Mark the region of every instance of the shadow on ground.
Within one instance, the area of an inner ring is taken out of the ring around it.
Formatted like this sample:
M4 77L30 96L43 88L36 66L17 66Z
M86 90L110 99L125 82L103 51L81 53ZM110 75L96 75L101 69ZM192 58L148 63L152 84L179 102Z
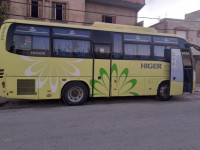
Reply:
M100 104L100 105L104 104L108 105L107 104L134 103L143 103L141 104L150 103L156 103L154 104L161 103L166 103L181 102L190 100L187 98L189 97L182 95L184 96L177 96L173 97L170 101L161 101L157 100L155 96L129 97L121 97L103 98L89 98L87 102L83 105L96 105ZM61 100L29 100L11 99L5 99L3 100L4 101L0 100L0 110L14 109L29 108L43 108L56 107L60 107L67 106L69 105L65 105Z

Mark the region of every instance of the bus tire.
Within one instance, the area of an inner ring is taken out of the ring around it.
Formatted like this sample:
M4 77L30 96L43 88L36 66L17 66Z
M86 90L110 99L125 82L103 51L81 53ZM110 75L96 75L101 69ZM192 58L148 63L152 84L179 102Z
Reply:
M83 103L87 100L88 96L88 90L87 88L83 83L79 82L71 82L67 84L63 89L61 95L62 99L64 103L72 106L84 104Z
M170 95L170 89L169 82L162 82L159 86L157 92L157 99L161 101L166 101L170 100L171 96Z

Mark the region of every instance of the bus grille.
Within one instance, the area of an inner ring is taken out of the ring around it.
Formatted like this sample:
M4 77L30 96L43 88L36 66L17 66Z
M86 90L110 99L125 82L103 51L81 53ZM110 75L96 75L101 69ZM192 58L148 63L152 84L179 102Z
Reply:
M17 82L17 95L36 95L35 88L35 80L33 79L18 79Z

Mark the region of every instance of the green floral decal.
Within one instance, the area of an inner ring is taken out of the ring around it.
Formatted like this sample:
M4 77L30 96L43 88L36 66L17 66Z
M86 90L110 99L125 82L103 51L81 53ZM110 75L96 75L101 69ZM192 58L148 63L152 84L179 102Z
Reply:
M132 90L135 86L137 84L137 80L136 79L132 79L127 81L127 79L129 72L128 68L126 68L119 74L117 65L115 64L113 64L111 70L111 76L116 75L115 80L112 80L113 83L111 85L113 90L118 92L118 94L122 96L123 95L129 94L134 96L138 96L140 95L132 91ZM94 81L94 95L105 95L107 94L101 91L97 88L97 84L99 87L99 85L108 91L109 89L109 82L105 83L105 78L107 78L106 80L110 81L110 77L106 70L104 68L100 68L99 72L100 74L101 80L90 80L90 82L91 88ZM120 83L122 84L119 84Z

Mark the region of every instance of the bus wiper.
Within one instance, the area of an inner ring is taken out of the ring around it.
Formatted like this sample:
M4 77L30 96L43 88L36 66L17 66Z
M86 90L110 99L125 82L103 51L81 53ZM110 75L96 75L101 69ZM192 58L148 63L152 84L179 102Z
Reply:
M185 46L187 48L191 48L192 47L199 51L200 51L200 46L194 44L188 43L186 43Z

